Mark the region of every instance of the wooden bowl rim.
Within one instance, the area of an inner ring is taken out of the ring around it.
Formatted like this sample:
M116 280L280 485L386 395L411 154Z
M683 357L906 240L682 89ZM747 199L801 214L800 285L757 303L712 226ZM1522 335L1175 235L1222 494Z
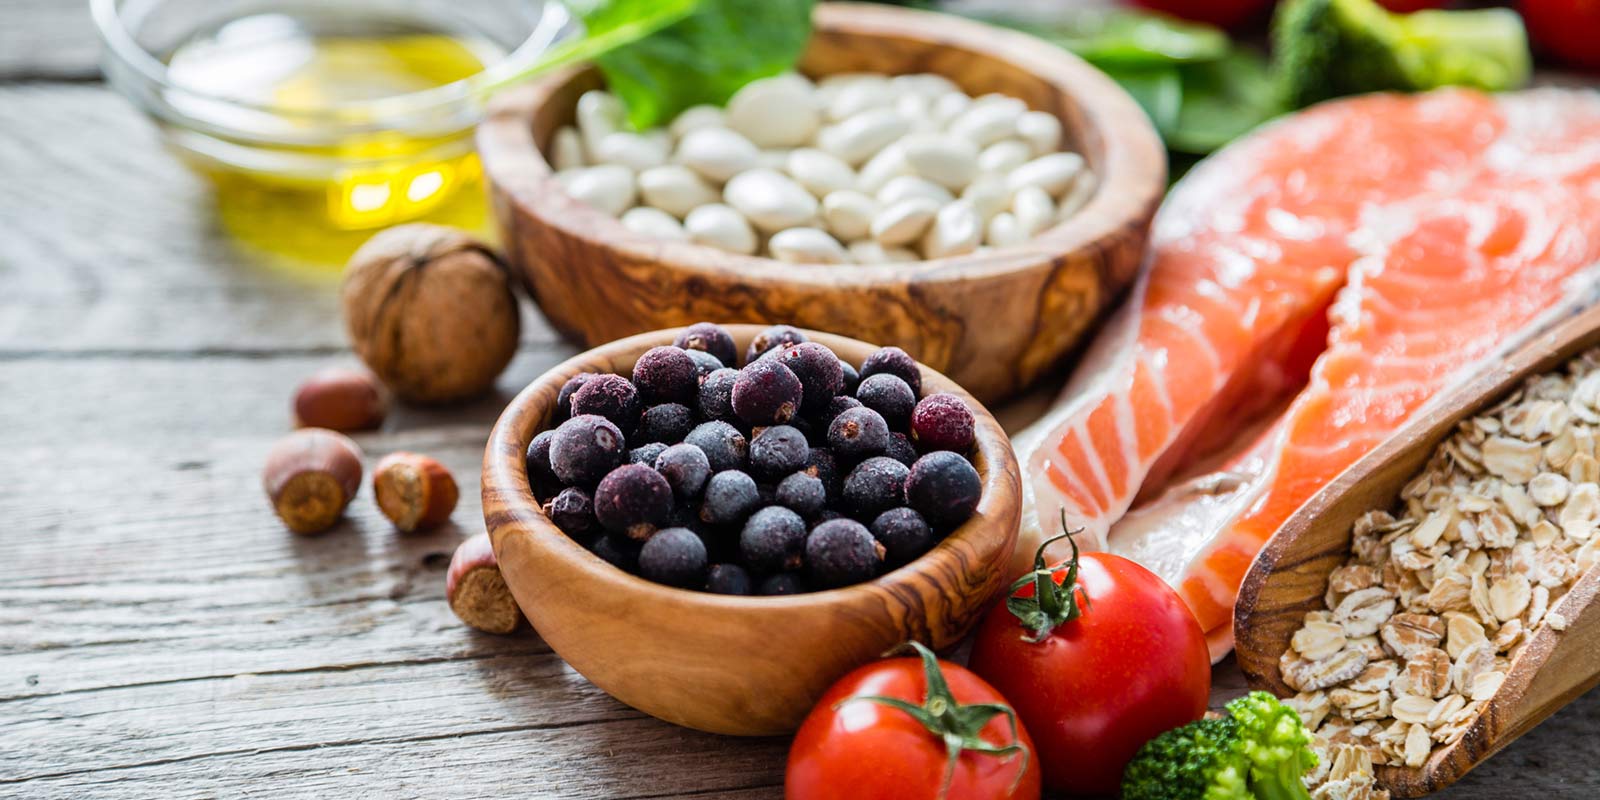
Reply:
M594 555L550 521L533 495L523 458L509 456L522 453L552 413L540 395L554 397L562 384L596 360L632 359L654 346L671 345L683 327L652 331L623 338L578 354L545 372L515 396L495 423L486 447L482 479L485 512L488 516L493 495L496 521L486 520L497 557L502 559L501 542L514 532L532 536L531 546L544 556L567 559L595 583L595 591L633 593L638 600L660 607L673 605L721 613L757 614L780 607L813 607L820 613L848 610L873 597L872 588L892 592L919 575L940 584L939 575L961 574L958 541L985 555L1004 549L1018 537L1015 526L996 525L1015 515L1020 499L1003 489L1018 470L1008 437L989 411L949 378L919 363L925 395L944 391L959 396L974 413L976 437L973 461L984 487L974 516L939 541L931 550L906 564L869 581L831 589L784 596L734 596L667 586L627 572ZM802 329L809 339L836 350L876 350L876 345L837 335ZM742 351L750 339L767 326L748 324L725 325ZM995 505L1009 495L1012 508Z
M1095 169L1096 186L1089 200L1070 217L1044 230L1025 243L985 252L902 263L870 264L794 264L760 256L735 254L691 242L667 240L635 233L613 217L568 196L554 181L554 170L533 138L533 116L558 90L593 67L573 66L497 96L475 135L484 170L491 183L532 216L591 247L619 251L636 260L661 262L685 271L735 279L753 285L819 284L844 288L896 285L917 281L977 278L1038 269L1059 255L1096 247L1096 243L1119 234L1129 222L1146 216L1166 190L1165 147L1137 103L1104 73L1063 49L1026 34L936 12L856 3L821 3L814 12L814 29L857 36L914 40L928 47L956 47L1024 70L1075 104L1104 144L1104 160Z

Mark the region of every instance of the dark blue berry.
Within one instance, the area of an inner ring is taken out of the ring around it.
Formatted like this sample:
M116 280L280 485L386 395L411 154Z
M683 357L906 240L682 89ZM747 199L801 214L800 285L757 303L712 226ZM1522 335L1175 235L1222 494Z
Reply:
M758 511L747 520L740 534L739 543L741 558L746 565L759 572L774 572L798 569L802 565L807 529L805 522L797 513L781 506L769 506Z
M732 367L737 365L737 347L731 335L722 326L706 322L700 322L689 326L678 335L673 344L688 351L704 352L715 358L723 365Z
M646 408L640 417L637 430L633 439L636 444L659 442L667 444L675 444L681 441L695 425L694 415L687 406L677 403L664 403Z
M749 465L754 476L765 481L775 481L804 467L808 459L810 447L803 433L791 425L776 425L761 429L749 443Z
M708 458L700 448L692 444L680 443L666 448L654 461L654 468L663 475L676 496L682 500L691 500L697 498L703 490L712 472Z
M890 346L881 348L870 355L862 362L859 373L862 381L873 375L886 373L898 376L907 383L916 395L920 395L922 383L920 370L915 360L901 348Z
M638 568L638 559L640 552L640 544L624 536L605 534L595 538L590 548L596 556L618 568L628 572L636 572Z
M905 484L910 471L907 466L891 458L879 456L867 459L855 467L845 479L843 490L843 506L845 511L858 519L871 520L883 511L905 503Z
M785 478L775 488L775 502L794 511L804 518L809 519L814 518L826 505L827 493L824 485L821 480L801 470Z
M702 423L690 431L684 439L684 443L696 446L704 452L707 457L713 472L743 469L747 462L748 443L744 435L731 425L721 421L711 421Z
M739 374L738 369L724 368L713 372L706 377L699 387L697 401L697 408L701 416L708 420L732 421L737 419L732 407L732 391Z
M702 381L711 373L726 366L724 363L711 354L701 350L685 350L686 354L694 361L697 371L698 380Z
M555 434L555 430L546 430L535 436L528 446L525 457L525 467L529 477L530 487L536 497L542 501L554 496L561 488L562 482L552 468L550 450Z
M802 471L820 480L828 497L833 498L839 497L842 490L842 477L837 462L831 451L825 447L812 447L808 456L807 463Z
M640 574L645 578L668 585L689 588L703 585L707 570L707 550L699 536L686 528L667 528L656 533L641 548L638 558Z
M557 419L563 421L573 415L571 401L573 395L590 379L597 374L585 372L574 376L564 383L558 394L557 403Z
M841 519L826 522L813 529L807 538L805 546L805 559L808 577L817 585L828 588L849 585L870 579L876 575L884 556L884 547L874 540L866 528L855 520Z
M746 365L754 362L763 355L779 347L806 342L808 338L804 333L792 326L779 324L771 326L761 332L752 340L746 353Z
M947 530L962 524L972 515L980 500L982 488L980 477L971 463L960 454L949 451L935 451L920 458L911 468L906 483L905 492L908 505L919 512L936 528Z
M640 356L633 369L632 378L641 400L646 404L678 403L686 405L695 401L699 383L699 371L694 362L683 349L672 346L657 346Z
M706 590L713 593L729 595L750 595L754 593L754 587L750 576L747 571L738 565L730 564L716 564L711 567L707 579Z
M854 397L846 395L838 395L831 399L827 405L814 418L815 423L822 428L825 432L827 428L838 415L849 409L864 407L862 403Z
M835 455L849 461L859 460L883 454L888 448L890 431L883 417L875 411L867 408L857 408L843 411L830 424L827 436L829 444Z
M907 431L913 410L917 404L917 397L909 385L897 375L886 373L878 373L862 379L855 396L865 407L873 409L881 415L892 430Z
M764 596L777 596L794 595L804 593L808 590L802 577L795 573L779 573L767 577L758 585L757 594Z
M918 445L927 450L947 450L964 454L972 448L975 438L975 421L973 413L959 397L948 393L936 393L924 398L917 404L912 414L910 426L912 435Z
M542 507L547 517L571 538L581 542L587 542L601 530L595 515L592 496L588 492L576 487L568 487L560 492Z
M666 449L668 445L658 442L652 442L632 449L629 454L629 463L652 465L657 457Z
M804 342L782 348L778 351L777 360L792 371L800 381L803 388L801 410L808 413L818 412L825 408L830 400L842 390L844 378L839 359L830 349L818 343Z
M706 484L699 518L710 525L729 526L741 524L760 504L759 490L753 478L740 470L727 470L714 473Z
M892 568L906 564L928 551L932 546L934 541L932 529L919 513L908 507L896 507L883 512L872 521L870 531L875 539L884 546L886 553L886 564Z
M802 386L797 376L787 367L775 360L761 360L747 366L741 370L732 390L732 406L738 418L750 425L763 426L786 423L796 416L802 399Z
M640 410L640 404L636 388L628 379L616 374L602 374L591 377L571 398L571 406L574 415L599 415L609 420L625 434L630 434L637 422Z
M641 541L650 537L668 520L673 504L673 493L665 478L651 467L643 464L628 464L617 468L602 478L594 494L595 514L600 523L610 532L626 534L630 538Z
M904 434L896 432L891 434L889 445L884 454L909 467L917 460L919 454L909 438Z
M841 360L841 367L843 378L843 384L841 389L841 393L847 395L853 395L858 387L860 380L860 376L856 368L847 362Z
M561 424L556 430L550 445L550 463L555 474L563 484L587 487L595 484L608 473L623 463L626 458L626 443L621 431L610 421L599 415L581 414Z

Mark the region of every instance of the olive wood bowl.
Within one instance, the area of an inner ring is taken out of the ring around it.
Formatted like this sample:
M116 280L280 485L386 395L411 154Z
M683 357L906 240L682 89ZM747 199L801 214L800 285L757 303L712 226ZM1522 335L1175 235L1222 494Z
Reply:
M1151 217L1165 189L1166 161L1161 141L1136 103L1108 77L1071 54L1036 38L947 15L881 6L824 3L815 12L815 33L799 67L812 77L843 71L934 72L947 76L972 95L999 91L1061 118L1066 146L1084 155L1100 187L1079 212L1018 247L913 263L869 265L796 265L633 233L617 220L566 195L541 151L559 127L572 122L578 96L603 84L595 70L572 69L497 96L476 136L508 260L554 327L590 346L643 331L704 321L759 323L775 319L901 347L990 403L1009 396L1060 363L1131 280L1141 263Z
M1313 496L1276 534L1258 556L1243 581L1235 611L1236 657L1250 684L1286 696L1294 694L1279 672L1279 661L1307 611L1321 609L1329 575L1349 554L1353 522L1368 510L1392 508L1401 491L1460 422L1494 405L1530 376L1554 370L1583 351L1600 344L1600 309L1597 305L1553 327L1458 388L1436 398L1428 410L1395 432L1392 437ZM1498 690L1458 742L1435 751L1421 768L1378 767L1377 780L1397 797L1415 797L1441 790L1600 681L1600 614L1593 600L1600 591L1600 570L1589 570L1550 611L1560 611L1570 622L1564 632L1538 625Z
M922 557L875 580L843 588L783 597L739 597L673 588L623 572L588 551L546 519L530 489L523 456L532 438L550 425L561 385L580 372L630 373L638 357L654 346L672 343L678 330L663 330L624 339L576 356L535 380L511 402L491 432L485 455L482 483L484 516L502 572L520 607L544 640L578 672L622 702L669 722L721 734L768 735L792 732L825 689L846 672L911 639L942 649L957 643L1006 583L1006 566L1015 545L1019 515L1019 470L1005 433L991 415L951 380L923 366L924 393L951 392L966 401L977 419L974 462L984 487L976 515ZM877 347L853 339L807 331L807 335L856 366ZM761 326L729 325L742 353Z

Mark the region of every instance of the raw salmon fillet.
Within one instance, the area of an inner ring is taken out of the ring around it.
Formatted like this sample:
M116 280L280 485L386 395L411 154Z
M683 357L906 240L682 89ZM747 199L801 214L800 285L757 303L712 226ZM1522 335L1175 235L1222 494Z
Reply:
M1375 95L1325 104L1258 130L1199 165L1174 189L1153 225L1151 262L1129 300L1088 352L1056 409L1015 440L1025 473L1026 512L1013 571L1025 572L1039 543L1065 525L1085 531L1078 543L1131 556L1176 586L1204 627L1218 659L1231 648L1232 607L1242 578L1261 546L1313 493L1383 440L1439 391L1550 321L1591 299L1600 252L1600 93L1551 89L1496 96L1453 90L1417 96Z

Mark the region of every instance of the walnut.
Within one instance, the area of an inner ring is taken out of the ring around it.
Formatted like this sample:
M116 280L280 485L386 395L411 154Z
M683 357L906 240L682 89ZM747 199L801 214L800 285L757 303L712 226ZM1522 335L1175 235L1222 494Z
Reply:
M355 252L346 268L341 291L345 321L354 349L373 372L401 398L418 403L444 403L466 399L486 392L515 353L520 331L519 310L502 262L487 246L457 229L423 224L409 224L381 231Z

